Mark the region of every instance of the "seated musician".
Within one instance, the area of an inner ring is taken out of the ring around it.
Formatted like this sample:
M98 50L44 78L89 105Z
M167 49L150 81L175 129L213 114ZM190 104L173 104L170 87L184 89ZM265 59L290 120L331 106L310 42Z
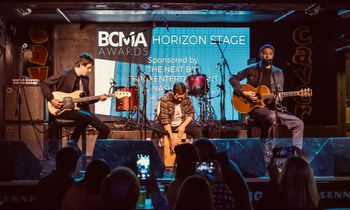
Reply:
M156 119L157 121L156 129L166 133L168 133L170 141L169 144L171 151L174 152L174 147L176 146L174 132L178 132L177 136L181 138L184 133L187 133L195 139L201 137L202 135L201 129L196 126L192 123L194 116L194 108L191 100L186 93L186 88L185 84L179 82L174 84L173 91L170 91L160 98L160 112ZM159 138L160 136L159 131L158 136Z
M74 67L67 71L52 76L42 82L41 87L42 92L44 96L51 104L55 109L60 109L63 105L62 98L55 98L53 92L54 91L60 91L68 94L78 90L82 90L89 97L89 79L88 75L92 72L94 61L93 57L87 53L81 53L75 62ZM107 99L107 96L103 95L98 99L89 102L79 103L79 110L72 109L64 111L57 116L59 118L73 120L76 122L76 126L70 140L73 140L74 146L76 146L80 136L85 128L90 124L97 129L99 133L97 139L103 139L107 138L111 129L93 114L89 110L89 104L94 103L100 100L103 101Z
M235 93L242 97L246 98L252 102L254 102L259 99L256 92L244 90L243 89L240 83L241 80L246 79L248 84L258 89L264 84L277 98L277 100L271 99L264 101L267 106L261 107L257 107L249 112L249 116L258 122L261 128L261 138L267 138L271 137L272 126L273 126L279 123L287 127L292 133L293 146L298 146L301 150L303 143L303 137L304 125L302 120L288 112L286 110L280 103L282 99L279 93L283 92L284 78L283 71L271 63L274 57L275 51L274 47L268 43L260 47L260 62L251 65L238 72L237 74L232 76L229 80L234 89ZM277 118L275 110L277 107Z

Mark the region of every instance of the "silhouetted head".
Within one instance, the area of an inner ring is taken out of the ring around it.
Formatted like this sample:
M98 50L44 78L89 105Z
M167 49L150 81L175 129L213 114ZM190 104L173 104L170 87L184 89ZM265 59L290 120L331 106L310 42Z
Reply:
M104 178L102 185L102 191L101 189L102 196L108 210L114 210L118 209L125 210L135 210L137 201L139 195L140 185L139 181L137 177L134 172L130 169L125 167L119 167Z
M96 159L91 161L87 167L85 175L84 180L86 184L88 193L92 193L99 194L100 192L102 180L110 173L110 168L108 164L105 160L100 159Z
M196 147L199 153L200 159L201 161L205 161L211 159L217 151L215 145L207 138L202 137L194 141L193 145Z
M175 167L176 175L175 175L177 179L182 179L194 174L195 174L195 170L196 162L199 161L199 157L198 152L194 145L192 144L186 143L184 144L176 145L174 149L176 154Z
M280 179L281 191L286 195L287 205L291 207L288 209L316 209L319 204L319 196L315 180L313 174L312 170L309 164L304 158L297 156L290 156L286 161L283 167Z
M201 175L192 175L187 178L180 187L177 198L174 205L174 210L212 210L214 209L212 201L212 195L210 185L206 178Z
M74 173L75 169L76 169L77 161L79 160L80 156L78 152L75 148L71 147L64 147L66 148L62 148L56 155L56 170L61 173L71 174Z

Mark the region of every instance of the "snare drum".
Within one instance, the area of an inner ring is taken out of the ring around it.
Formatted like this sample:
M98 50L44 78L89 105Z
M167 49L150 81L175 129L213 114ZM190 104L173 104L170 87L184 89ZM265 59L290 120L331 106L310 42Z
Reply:
M121 99L116 98L116 106L115 110L118 111L133 111L137 109L138 105L138 88L135 86L128 87L122 86L120 86L115 88L115 91L124 91L132 93L130 97L126 97L120 98Z
M188 94L194 96L201 96L207 93L209 89L208 87L207 80L207 76L204 74L195 74L187 77L186 81L188 90Z

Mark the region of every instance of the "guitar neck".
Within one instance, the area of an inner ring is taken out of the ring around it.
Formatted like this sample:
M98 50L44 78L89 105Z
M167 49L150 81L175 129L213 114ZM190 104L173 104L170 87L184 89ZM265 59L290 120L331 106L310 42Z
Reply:
M102 94L104 95L92 96L79 98L75 98L74 97L73 102L76 103L91 101L96 100L101 98L101 96L106 95L104 96L110 97L114 94Z
M290 97L297 96L299 95L299 91L291 91L289 92L282 92L278 93L281 94L281 97ZM261 95L261 99L273 99L275 96L275 94L271 93L267 93L269 94L265 94Z

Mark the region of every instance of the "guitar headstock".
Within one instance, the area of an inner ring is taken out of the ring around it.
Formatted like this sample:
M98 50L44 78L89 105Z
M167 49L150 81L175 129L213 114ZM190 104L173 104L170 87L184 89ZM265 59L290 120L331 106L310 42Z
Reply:
M119 99L125 97L131 97L131 93L127 91L115 91L113 94L113 96Z
M301 89L299 92L298 90L298 96L305 97L311 97L312 95L312 89L308 88L303 88L305 89Z

